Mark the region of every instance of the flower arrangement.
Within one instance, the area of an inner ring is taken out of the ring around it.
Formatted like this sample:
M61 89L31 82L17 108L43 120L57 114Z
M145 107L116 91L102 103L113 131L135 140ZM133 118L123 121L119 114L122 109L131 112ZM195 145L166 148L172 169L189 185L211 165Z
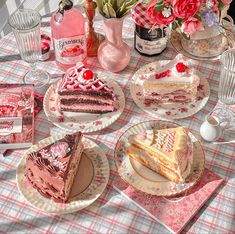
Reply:
M129 12L134 6L138 1L139 0L96 0L99 12L102 15L106 18L121 18L127 14L129 13Z
M152 0L147 2L148 5L147 10L147 14L150 20L156 25L161 26L159 27L169 26L171 30L176 30L182 33L185 38L189 39L191 35L197 31L203 31L206 25L210 27L219 23L223 9L228 9L229 5L232 0Z

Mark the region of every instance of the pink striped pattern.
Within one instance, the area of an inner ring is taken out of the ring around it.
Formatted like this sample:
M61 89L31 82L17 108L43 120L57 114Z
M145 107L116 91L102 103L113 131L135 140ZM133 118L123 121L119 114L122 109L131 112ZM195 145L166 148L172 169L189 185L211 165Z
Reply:
M136 106L132 99L130 94L129 85L132 75L142 66L155 60L170 59L174 58L176 53L170 44L161 56L153 57L141 57L133 48L133 31L134 27L133 22L130 18L126 18L123 30L123 37L132 49L132 57L128 66L123 72L113 74L104 71L99 64L96 58L88 59L87 66L91 68L95 71L100 71L116 81L121 85L126 97L126 106L124 112L119 119L115 123L103 130L97 133L88 136L95 140L102 148L105 152L110 162L111 172L109 183L106 190L98 200L91 206L79 212L62 216L54 215L48 215L33 207L26 203L19 193L15 181L16 167L25 150L8 151L6 158L0 157L0 233L16 232L23 233L27 232L38 233L132 233L169 233L165 228L113 189L112 184L115 176L118 176L113 158L113 150L118 139L125 130L131 126L142 121L151 119L152 117L145 113ZM225 180L223 184L212 196L190 222L183 231L183 233L234 233L235 205L235 163L234 144L228 145L214 145L205 143L206 161L206 167L219 175ZM5 83L22 83L23 76L30 66L20 59L17 49L13 34L9 34L0 41L0 82ZM217 104L217 94L220 71L218 62L202 61L194 61L194 66L208 79L211 89L211 96L205 108L198 113L185 119L176 121L177 123L189 127L195 135L199 135L199 128L205 117ZM37 116L35 124L36 128L35 135L35 142L49 136L50 132L57 133L62 131L50 124L42 110ZM57 74L61 71L56 67L53 54L47 62L41 62L37 65L51 73ZM101 19L97 18L95 25L97 31L103 32L103 27ZM225 139L231 139L235 136L234 131L227 131L224 136ZM42 30L45 34L50 32L49 27L43 27ZM38 94L43 96L43 91ZM49 20L49 17L43 20Z

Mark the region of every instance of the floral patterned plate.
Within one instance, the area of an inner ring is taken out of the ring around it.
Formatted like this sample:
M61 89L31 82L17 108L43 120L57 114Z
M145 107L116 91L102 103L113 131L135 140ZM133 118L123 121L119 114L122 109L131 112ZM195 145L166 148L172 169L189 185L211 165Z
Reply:
M30 184L25 176L26 158L29 153L33 151L37 150L62 138L62 135L52 136L41 141L36 145L32 146L27 152L21 160L17 168L16 179L18 188L20 192L27 201L32 205L41 210L45 212L62 214L65 213L71 213L82 209L90 205L102 194L105 189L109 179L109 164L105 154L97 144L92 141L88 139L83 137L82 141L84 145L84 150L79 167L72 189L68 203L57 203L50 199L44 197L35 189Z
M148 121L137 124L129 128L119 139L116 146L114 155L117 169L121 178L133 187L139 190L148 194L160 196L174 196L182 193L186 191L194 185L201 177L204 171L205 159L204 151L199 141L190 133L189 135L191 139L193 146L193 160L192 171L191 173L184 183L177 184L168 180L157 173L149 169L130 157L125 153L125 149L128 145L128 137L133 134L136 134L144 130L151 129L155 127L158 129L162 129L166 128L177 127L178 125L172 122L152 120L153 121Z
M145 80L152 74L156 73L157 69L167 64L171 60L164 60L160 61L156 61L152 63L146 65L139 69L134 75L131 82L130 87L131 94L133 99L138 106L144 111L156 117L168 119L179 119L188 117L196 113L202 109L208 101L210 94L210 89L208 81L202 77L200 79L200 85L198 86L198 90L196 99L196 102L182 103L175 103L171 105L157 104L156 102L149 100L145 100L143 93L143 88L142 88L144 80Z
M120 86L115 82L107 78L102 77L102 79L107 81L108 85L114 89L114 92L117 98L115 105L116 107L116 111L103 114L78 113L66 112L61 112L58 107L59 101L58 95L56 91L58 83L52 84L47 91L45 95L44 102L44 109L45 113L49 120L56 126L64 130L71 132L80 131L84 133L88 133L100 130L110 125L118 119L122 113L124 109L125 105L125 97L123 92Z

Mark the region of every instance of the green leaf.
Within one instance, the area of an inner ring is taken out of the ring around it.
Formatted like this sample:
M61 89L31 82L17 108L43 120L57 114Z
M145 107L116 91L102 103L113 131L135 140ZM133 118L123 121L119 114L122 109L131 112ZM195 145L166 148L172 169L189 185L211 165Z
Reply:
M202 20L201 16L197 14L194 16L194 17L200 21Z
M156 5L155 8L154 8L156 12L159 12L163 10L165 6L164 4L162 5Z
M182 33L182 36L187 40L191 39L190 38L190 36L186 35L188 34Z
M183 20L179 18L176 18L176 22L177 21L179 26L182 26L182 22Z
M103 12L105 17L108 18L116 18L116 13L114 9L111 7L113 6L108 3L106 3L103 7Z
M178 26L179 25L175 22L172 22L172 30L175 30Z

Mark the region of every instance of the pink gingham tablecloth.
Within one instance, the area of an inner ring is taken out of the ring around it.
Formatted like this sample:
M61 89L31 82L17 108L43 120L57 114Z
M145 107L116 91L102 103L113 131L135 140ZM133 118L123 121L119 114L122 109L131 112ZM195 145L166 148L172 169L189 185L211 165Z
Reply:
M113 189L112 184L114 178L117 174L113 158L113 150L118 139L125 130L131 126L142 121L152 119L152 117L140 110L133 101L130 94L129 82L134 72L144 65L156 60L171 59L177 54L170 45L161 56L153 57L141 57L133 48L133 34L134 24L128 17L124 22L123 37L132 49L132 57L130 63L126 69L118 74L114 74L104 71L100 66L96 58L88 59L88 66L96 70L101 70L120 84L125 94L126 100L126 106L124 112L116 122L102 131L87 135L101 146L108 157L111 169L110 179L106 189L99 199L87 208L75 213L63 215L49 215L33 207L26 202L17 189L16 180L16 167L25 150L8 151L6 158L0 157L0 233L10 232L19 233L81 233L169 233L169 231L155 221L123 196ZM213 195L189 223L182 233L235 233L235 144L221 145L204 144L206 155L206 167L219 175L224 179L224 183ZM10 34L0 40L0 81L4 83L23 83L22 78L30 66L20 59L13 34ZM175 122L188 127L195 133L199 134L199 128L205 117L217 104L217 95L220 66L218 62L202 61L195 61L194 65L206 76L210 84L211 91L211 95L209 100L205 107L198 113L190 117ZM47 119L43 111L41 111L36 118L35 125L36 129L35 142L49 136L51 130L58 131L54 127ZM45 62L40 62L38 66L41 67L51 73L60 73L54 62L54 56L51 56L50 60ZM43 32L50 32L48 18L44 17L44 21L42 29ZM96 23L96 30L102 32L102 20L97 16ZM235 137L234 130L226 133L228 138Z

